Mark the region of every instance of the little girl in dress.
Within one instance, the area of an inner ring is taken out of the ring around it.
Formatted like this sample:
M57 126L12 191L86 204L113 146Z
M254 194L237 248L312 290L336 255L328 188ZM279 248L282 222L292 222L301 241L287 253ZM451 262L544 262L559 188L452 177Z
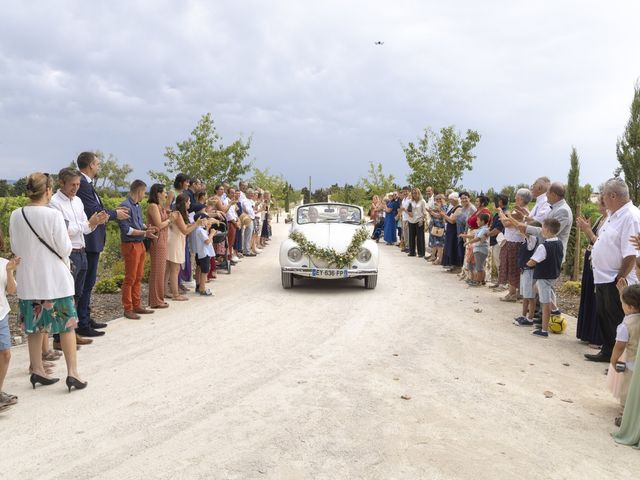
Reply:
M614 397L620 400L621 405L624 409L631 379L635 366L635 361L640 340L640 284L626 286L622 291L621 296L622 305L625 313L623 321L617 328L616 342L610 360L610 364L607 375L607 384ZM616 371L616 363L624 363L624 372Z

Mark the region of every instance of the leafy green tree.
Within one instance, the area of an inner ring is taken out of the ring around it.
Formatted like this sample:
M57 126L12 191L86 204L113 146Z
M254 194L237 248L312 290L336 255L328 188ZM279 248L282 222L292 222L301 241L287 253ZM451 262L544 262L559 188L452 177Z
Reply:
M625 180L629 188L630 196L635 205L640 201L640 82L637 82L634 89L634 96L630 110L630 117L626 126L625 131L622 137L618 139L616 146L616 154L620 165L616 171L616 177L623 171Z
M316 203L325 202L328 200L328 190L323 188L318 188L320 189L316 189L311 195L311 198L312 202L318 202Z
M28 177L27 178L26 176L19 179L14 183L13 188L13 193L12 191L13 196L21 196L26 195L26 188Z
M206 183L211 185L220 184L226 181L233 183L250 170L251 162L246 162L251 144L251 137L245 141L241 138L236 140L229 145L223 145L221 136L216 131L211 113L203 115L187 140L177 143L175 147L167 147L165 151L166 160L164 163L167 173L149 171L149 177L159 181L165 181L169 178L181 172L191 177L203 179Z
M303 187L301 190L301 194L303 197L303 203L306 204L311 203L311 193L307 187Z
M393 175L385 175L383 171L383 167L381 163L374 164L373 162L369 162L369 166L368 173L366 177L361 178L360 183L369 196L377 195L382 196L394 190L395 184L395 179Z
M580 187L580 200L582 204L588 203L591 202L591 196L593 192L593 189L591 185L587 183L584 186Z
M6 197L11 196L12 192L12 186L7 180L3 179L1 180L0 181L0 197Z
M429 185L433 186L436 191L443 192L450 188L458 188L464 172L472 169L472 164L476 156L473 152L481 137L477 131L468 129L464 136L452 126L442 127L438 133L429 128L425 128L423 136L418 139L417 143L411 142L402 146L407 162L412 171L407 177L410 184L423 188Z
M565 198L574 215L578 214L581 204L582 190L579 181L580 169L579 158L575 148L573 146L570 157L570 171L569 169ZM576 241L577 229L574 223L571 228L566 251L564 267L566 275L570 276L572 281L576 281L577 269L575 268L576 256ZM577 259L579 263L579 254Z
M270 192L274 198L282 198L284 192L288 184L282 175L273 175L269 173L269 168L265 168L264 170L260 170L258 167L253 168L253 173L249 181L252 186L257 187Z
M101 193L106 195L115 196L119 195L122 191L128 189L129 185L127 178L133 169L129 164L125 163L121 165L113 154L109 154L107 158L104 153L98 150L95 153L100 160L100 171L96 180L96 188Z

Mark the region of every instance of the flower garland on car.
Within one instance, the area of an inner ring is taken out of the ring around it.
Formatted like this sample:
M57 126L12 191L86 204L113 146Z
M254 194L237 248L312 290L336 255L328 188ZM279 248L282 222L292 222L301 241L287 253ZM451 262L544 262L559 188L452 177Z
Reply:
M320 248L314 243L308 240L302 232L295 231L290 234L289 238L296 242L304 255L315 257L323 260L330 264L334 265L338 268L343 268L349 265L354 258L358 255L362 245L369 237L369 232L364 226L357 230L345 252L339 254L334 248Z

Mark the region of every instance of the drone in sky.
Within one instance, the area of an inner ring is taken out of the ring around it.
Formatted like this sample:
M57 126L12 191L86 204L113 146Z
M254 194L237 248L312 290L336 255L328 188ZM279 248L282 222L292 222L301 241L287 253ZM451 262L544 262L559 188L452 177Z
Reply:
M384 45L384 42L382 41L378 41L374 42L374 45Z

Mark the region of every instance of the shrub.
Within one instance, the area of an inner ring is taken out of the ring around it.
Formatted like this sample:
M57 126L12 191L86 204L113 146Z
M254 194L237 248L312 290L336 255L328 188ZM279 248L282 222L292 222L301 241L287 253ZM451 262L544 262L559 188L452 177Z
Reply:
M150 273L151 259L149 254L148 252L145 256L145 260L144 271L142 282L147 284L149 279Z
M561 289L562 293L570 295L580 295L581 293L581 282L579 281L567 281L562 285Z
M124 280L124 275L115 275L110 277L102 279L97 282L95 286L95 292L99 294L111 294L118 293L121 287Z

